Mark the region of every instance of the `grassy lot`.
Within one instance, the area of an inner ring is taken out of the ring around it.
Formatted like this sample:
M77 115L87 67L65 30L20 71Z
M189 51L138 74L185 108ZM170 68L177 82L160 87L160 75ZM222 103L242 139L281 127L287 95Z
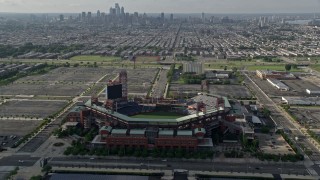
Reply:
M133 116L130 117L134 118L138 118L155 119L177 119L175 118L183 117L182 115L172 112L153 112L149 113L146 113Z
M94 61L98 62L113 61L118 61L122 59L119 57L110 56L106 56L90 55L79 55L81 56L76 56L71 58L72 61Z
M317 71L320 72L320 65L312 65L311 67L312 69Z
M320 57L292 57L289 59L293 59L294 60L295 59L297 61L309 61L309 59L312 61L319 61L320 59Z
M253 66L247 66L247 70L252 70L250 71L259 70L265 70L269 69L267 70L281 71L285 71L285 65L257 65ZM292 67L291 72L300 72L303 70L299 69L293 69Z
M159 57L157 56L138 56L136 59L137 62L158 62Z

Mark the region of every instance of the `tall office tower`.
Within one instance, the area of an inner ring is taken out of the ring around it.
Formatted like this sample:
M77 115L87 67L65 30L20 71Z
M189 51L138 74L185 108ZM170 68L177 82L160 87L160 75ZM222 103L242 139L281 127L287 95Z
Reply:
M97 17L100 17L101 15L100 10L98 10L97 13Z
M60 21L64 21L64 15L62 14L60 14L59 19Z
M121 12L121 11L120 7L118 3L116 3L115 6L116 11L116 15L119 16Z
M86 17L86 12L82 12L81 18L82 18L83 21Z
M162 11L161 16L161 20L163 23L165 18L164 17L164 13Z
M111 6L109 10L109 15L112 15L113 9Z
M91 19L92 15L92 13L90 12L88 12L87 17L89 19Z
M124 7L121 7L121 15L124 15L125 13Z
M206 13L202 12L201 18L204 23L205 20L205 14Z
M170 21L173 22L173 14L170 14Z
M138 18L139 15L138 12L134 12L134 17L137 18Z

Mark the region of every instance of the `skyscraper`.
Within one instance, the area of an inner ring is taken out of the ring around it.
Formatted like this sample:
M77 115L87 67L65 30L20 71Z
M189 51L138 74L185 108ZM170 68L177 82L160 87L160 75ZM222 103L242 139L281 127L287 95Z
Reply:
M125 13L124 7L121 7L121 15L124 15Z
M100 10L98 10L97 13L97 17L100 17L101 15Z
M173 14L170 14L170 21L173 22L173 18L174 20L173 15Z
M62 14L60 14L59 19L60 21L64 21L64 15Z
M205 20L205 13L203 11L202 14L201 18L204 23Z
M163 23L165 19L164 14L162 11L161 16L161 20Z
M116 3L115 6L116 11L116 15L119 16L121 12L121 11L120 7L118 3Z
M91 19L92 15L92 13L90 12L88 12L87 17L89 19Z
M82 12L81 18L82 18L83 21L86 17L86 12Z

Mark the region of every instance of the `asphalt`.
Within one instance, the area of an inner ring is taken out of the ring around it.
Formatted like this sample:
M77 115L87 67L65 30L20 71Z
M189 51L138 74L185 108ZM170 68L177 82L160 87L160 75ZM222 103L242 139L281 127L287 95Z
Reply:
M242 172L258 173L281 174L310 175L303 164L283 163L272 164L250 163L245 164L241 163L213 162L194 162L190 161L186 162L176 161L172 161L168 160L166 161L139 159L140 160L120 159L115 160L113 159L100 159L80 158L74 157L64 158L52 158L49 162L50 165L64 167L81 167L104 168L136 168L138 169L143 168L154 169L167 170L182 169L198 171L219 171Z
M4 157L1 159L0 160L0 166L32 166L41 158L37 157L33 157L26 155L12 155L14 156Z

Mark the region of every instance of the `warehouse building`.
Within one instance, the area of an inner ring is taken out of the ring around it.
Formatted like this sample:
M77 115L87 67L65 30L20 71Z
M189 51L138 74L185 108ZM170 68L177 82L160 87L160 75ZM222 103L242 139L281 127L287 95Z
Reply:
M267 80L271 85L275 87L279 90L284 91L289 91L290 89L290 88L279 80L275 79L267 79Z
M313 106L320 105L320 98L318 97L282 97L282 101L284 104L293 105L308 105Z

